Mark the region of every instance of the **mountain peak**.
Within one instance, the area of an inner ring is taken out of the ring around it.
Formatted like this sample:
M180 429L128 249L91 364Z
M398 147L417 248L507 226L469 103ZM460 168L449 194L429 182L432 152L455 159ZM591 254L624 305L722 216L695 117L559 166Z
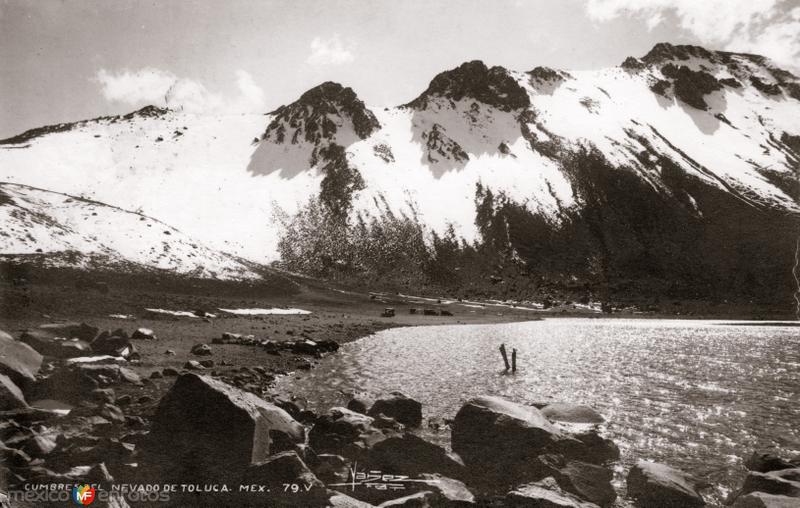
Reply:
M381 127L372 111L367 108L352 89L335 82L327 81L304 92L297 101L280 107L271 113L274 117L266 129L263 139L283 144L288 135L291 143L295 144L302 138L315 145L325 139L330 140L334 137L340 127L349 124L358 138L364 139Z
M427 89L419 96L404 106L416 109L425 109L431 99L441 97L456 101L466 98L470 98L505 111L527 107L531 104L527 93L509 73L507 69L497 66L489 68L480 59L462 63L459 67L441 73L434 77Z
M692 45L674 45L666 42L662 42L656 44L641 60L648 64L662 63L667 61L678 60L688 60L692 57L713 61L717 60L717 55L713 52L706 49L700 46Z
M155 118L160 117L166 114L171 111L169 108L163 108L153 105L147 105L137 110L122 116L123 119L131 119L135 117L146 117Z
M166 108L162 108L152 105L148 105L137 110L124 115L108 116L103 116L81 121L48 125L28 130L20 134L6 139L0 140L0 145L22 144L49 134L71 131L78 126L86 125L91 123L108 122L114 123L121 120L131 120L138 117L158 118L171 111Z
M326 81L308 90L301 95L299 101L309 103L325 98L334 101L351 99L356 97L355 92L350 87L345 87L339 83L331 81Z

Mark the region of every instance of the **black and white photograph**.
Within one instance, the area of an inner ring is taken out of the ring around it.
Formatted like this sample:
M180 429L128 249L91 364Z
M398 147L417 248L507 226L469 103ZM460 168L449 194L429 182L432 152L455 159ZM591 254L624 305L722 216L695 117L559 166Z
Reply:
M538 508L800 508L800 0L0 0L0 508L92 506L99 508Z

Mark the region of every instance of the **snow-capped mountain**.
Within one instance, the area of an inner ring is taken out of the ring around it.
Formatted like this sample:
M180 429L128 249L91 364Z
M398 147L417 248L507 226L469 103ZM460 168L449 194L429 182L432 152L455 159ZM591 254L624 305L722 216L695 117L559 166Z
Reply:
M7 257L41 258L48 266L75 266L87 268L113 268L123 266L135 270L162 270L195 277L229 279L248 279L258 277L248 266L232 256L221 254L197 243L178 230L148 216L124 210L98 202L18 184L2 183L0 189L0 251Z
M568 71L537 67L529 71L490 67L476 60L437 75L422 94L401 107L369 108L351 89L328 82L304 93L297 101L266 115L201 116L149 107L131 114L35 129L0 144L0 179L85 196L129 209L139 209L177 227L210 246L261 262L273 260L286 220L315 195L343 187L352 214L373 215L378 201L396 211L411 212L432 231L442 235L451 225L457 236L471 243L484 237L478 216L488 189L498 210L501 203L557 229L582 220L610 256L669 258L671 248L679 258L685 249L734 249L743 256L774 256L775 267L790 258L788 235L800 207L797 173L800 156L800 79L761 56L712 51L697 47L659 44L641 59L630 57L617 67L593 71ZM525 220L508 226L517 240L511 248L522 258L536 238L522 239ZM594 208L610 210L594 222L586 216ZM767 225L779 239L761 238ZM711 244L698 241L711 235ZM709 253L693 253L699 260Z

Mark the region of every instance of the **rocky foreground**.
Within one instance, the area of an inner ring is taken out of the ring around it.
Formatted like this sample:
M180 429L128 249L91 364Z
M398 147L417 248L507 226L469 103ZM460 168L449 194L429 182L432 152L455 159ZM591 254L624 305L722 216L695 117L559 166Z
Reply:
M597 431L604 418L589 407L571 404L524 405L488 395L465 402L450 425L452 452L419 437L411 431L422 424L422 404L397 392L373 401L357 399L319 415L285 398L260 396L259 387L272 376L264 369L242 368L234 375L216 368L208 344L197 344L183 370L169 368L154 371L145 379L129 367L138 363L136 342L158 340L152 330L102 332L85 324L45 325L22 333L18 339L0 331L0 454L0 506L43 506L78 484L91 484L98 490L94 506L240 506L421 507L480 506L503 507L603 507L631 503L641 507L704 507L703 491L711 485L666 465L640 460L628 471L625 491L618 493L612 484L613 470L621 455L617 446ZM757 451L746 463L750 473L728 502L735 507L800 507L800 462ZM339 344L305 339L278 343L227 333L215 341L219 345L233 343L315 358L336 350ZM167 380L171 383L160 400L154 399L150 386Z

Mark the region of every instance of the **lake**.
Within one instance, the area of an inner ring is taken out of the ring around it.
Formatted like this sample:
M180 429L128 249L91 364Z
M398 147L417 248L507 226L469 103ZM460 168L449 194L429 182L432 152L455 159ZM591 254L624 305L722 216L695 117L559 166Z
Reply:
M397 389L423 403L423 416L432 420L433 427L423 424L420 435L448 447L449 428L432 428L454 415L465 401L476 395L495 394L521 403L562 401L586 404L598 410L608 420L602 431L622 448L622 463L617 472L617 484L622 485L625 471L638 458L663 462L714 482L711 500L717 502L740 484L744 475L743 461L755 448L776 447L785 453L800 452L800 327L779 323L635 319L556 318L539 321L506 324L437 326L390 329L344 346L338 354L324 359L319 367L296 378L282 380L283 388L307 399L310 407L320 410L347 403L354 392L375 396ZM506 375L498 348L501 343L518 350L518 373Z

